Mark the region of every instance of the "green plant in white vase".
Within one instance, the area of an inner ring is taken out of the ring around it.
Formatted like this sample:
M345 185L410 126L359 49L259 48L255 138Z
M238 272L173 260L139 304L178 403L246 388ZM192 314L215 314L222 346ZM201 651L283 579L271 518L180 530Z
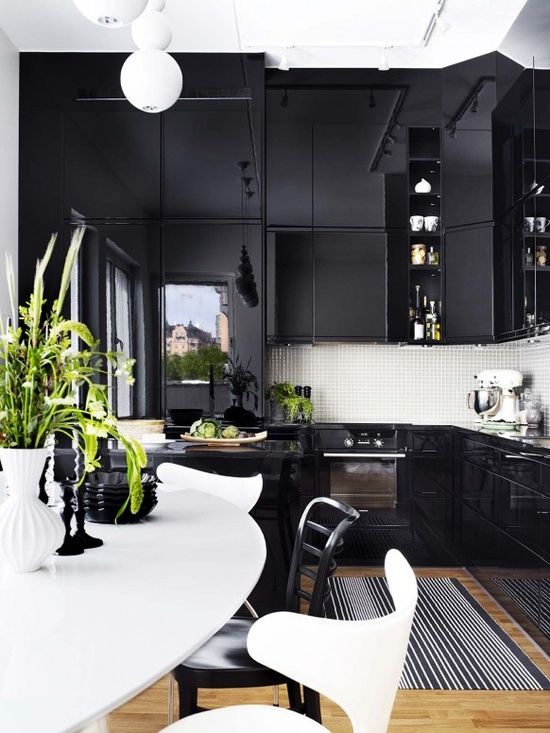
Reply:
M9 490L9 497L0 507L0 560L16 571L34 571L62 543L64 531L60 517L38 499L38 484L48 452L46 446L51 436L62 435L76 442L84 458L84 476L100 467L98 439L110 437L120 440L126 451L129 495L119 514L129 505L133 514L139 510L142 500L141 469L147 464L143 447L134 439L121 434L109 404L107 388L101 381L111 368L117 376L124 375L131 383L133 361L116 352L102 352L86 324L63 317L63 308L69 289L73 270L83 238L84 226L74 232L66 258L57 297L47 311L44 296L44 275L56 243L56 234L52 236L42 259L37 262L33 290L27 304L16 309L13 267L8 259L6 268L12 313L9 324L0 324L0 458Z

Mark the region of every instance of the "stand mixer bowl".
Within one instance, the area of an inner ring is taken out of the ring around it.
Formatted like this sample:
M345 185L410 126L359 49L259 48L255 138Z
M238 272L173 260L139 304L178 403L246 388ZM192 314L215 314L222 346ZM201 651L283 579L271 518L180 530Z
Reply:
M497 387L490 389L476 389L469 392L468 397L468 407L476 412L480 416L489 411L498 404L500 395L500 391Z

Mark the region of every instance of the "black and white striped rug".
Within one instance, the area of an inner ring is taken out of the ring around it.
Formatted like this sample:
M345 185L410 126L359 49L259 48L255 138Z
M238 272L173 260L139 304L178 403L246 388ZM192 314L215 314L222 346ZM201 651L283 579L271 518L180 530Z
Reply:
M419 596L404 671L399 687L406 689L456 690L550 690L550 681L479 604L459 581L453 578L418 578ZM328 617L345 620L355 620L373 618L385 615L393 610L393 604L385 578L376 577L330 578L331 593L325 609Z
M541 630L550 638L550 578L539 579L492 577L491 580L515 602L534 623Z

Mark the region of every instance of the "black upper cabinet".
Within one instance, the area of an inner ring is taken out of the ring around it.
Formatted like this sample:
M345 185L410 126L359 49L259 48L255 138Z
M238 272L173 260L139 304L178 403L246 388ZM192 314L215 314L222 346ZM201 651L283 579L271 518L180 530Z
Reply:
M160 166L161 120L159 115L145 114L123 102L80 102L74 104L64 116L64 216L69 217L75 213L87 218L150 218L160 216Z
M474 227L447 231L445 238L446 317L445 322L446 340L452 342L484 342L493 340L493 229L492 225Z
M312 126L308 124L269 124L266 134L266 193L267 197L266 208L267 225L304 226L312 226L313 189L312 158Z
M446 132L443 137L445 224L447 228L482 222L493 221L492 170L492 134L490 130L459 130L454 138Z
M287 341L311 341L313 337L313 256L311 232L270 232L267 239L266 274L266 307L267 337L272 340Z
M242 214L259 219L261 208L260 195L261 168L260 163L261 139L258 135L262 120L257 112L250 112L245 108L229 109L219 108L219 103L212 101L208 109L198 109L187 106L165 113L164 129L164 215L170 217L221 218L240 218ZM255 193L243 202L240 163L248 163L244 174L249 180L249 189Z
M385 224L384 211L384 175L369 171L373 156L380 140L381 131L379 126L340 124L320 124L313 127L313 220L315 226L360 227L374 227L383 228Z
M314 335L316 340L346 340L383 341L386 337L386 235L382 233L334 233L322 232L314 234Z

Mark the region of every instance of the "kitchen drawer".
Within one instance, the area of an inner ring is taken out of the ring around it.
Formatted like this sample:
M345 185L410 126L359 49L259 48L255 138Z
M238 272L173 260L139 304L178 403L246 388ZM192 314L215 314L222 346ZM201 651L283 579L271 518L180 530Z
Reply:
M500 454L500 461L499 474L503 477L513 482L536 490L540 489L542 474L542 467L540 463L525 456L510 452L502 451Z
M550 458L547 458L542 466L541 473L541 492L546 495L550 496Z
M499 552L498 541L499 531L493 524L468 507L455 500L454 509L454 520L452 541L463 563L467 565L482 566L487 565L494 566L498 564Z
M414 496L433 496L440 495L449 489L450 460L450 456L426 455L414 455L411 460L412 482Z
M481 514L488 519L495 521L497 514L497 497L498 479L491 473L467 461L462 461L460 474L458 484L456 488L458 497L472 509Z
M467 438L463 438L460 443L461 457L480 467L493 471L496 471L498 467L498 451L489 446L474 440Z
M412 431L412 451L420 453L445 453L450 451L451 445L451 433L439 430L428 430L424 431Z
M501 480L499 494L499 523L509 534L529 547L538 550L546 556L550 556L550 498L528 488L505 480Z

